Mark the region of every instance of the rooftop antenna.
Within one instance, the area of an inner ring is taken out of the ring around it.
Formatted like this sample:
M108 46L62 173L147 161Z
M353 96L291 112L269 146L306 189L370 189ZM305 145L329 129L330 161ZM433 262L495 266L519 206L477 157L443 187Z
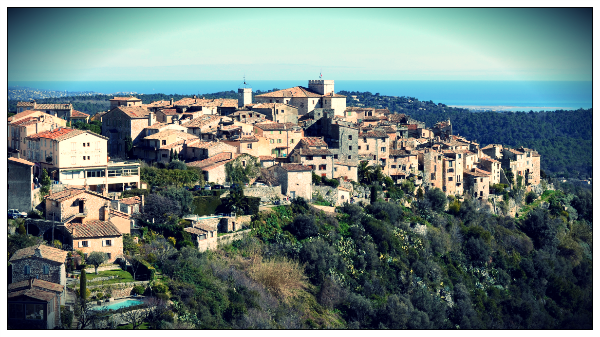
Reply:
M245 74L244 73L243 80L243 88L247 88L248 83L247 83L245 78Z
M322 70L321 68L319 78L322 79Z

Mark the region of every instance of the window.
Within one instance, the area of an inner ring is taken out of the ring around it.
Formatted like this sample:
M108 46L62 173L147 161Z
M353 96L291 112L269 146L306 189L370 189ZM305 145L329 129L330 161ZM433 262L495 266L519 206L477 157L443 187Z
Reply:
M326 159L326 156L324 155L323 154L322 159Z
M9 318L14 319L23 319L24 314L23 305L24 304L18 303L9 303L8 310L9 314Z
M480 178L480 182L483 182L483 178Z
M326 170L326 165L319 165L319 170Z
M29 275L31 272L30 267L29 265L25 265L24 268L24 275Z
M347 115L347 116L351 116L352 114L352 113L350 110Z
M43 309L43 304L26 304L26 314L25 318L29 320L42 320L44 316Z
M396 168L396 165L391 165L391 168Z
M352 146L349 146L349 151L352 151Z
M361 146L358 146L358 150L361 150Z
M83 143L83 147L86 147L86 143Z
M294 143L294 139L292 139L291 138L290 143Z
M348 140L352 140L352 135L348 135Z
M167 156L168 155L164 153L163 152L162 157L166 158Z
M313 160L313 156L307 156L307 160Z
M90 156L87 156L87 160L90 160Z
M96 161L94 162L99 163L100 161L100 156L98 155L95 156Z
M366 148L367 152L369 149L369 145L367 145Z
M334 167L334 171L337 172L337 168Z
M76 145L75 144L77 143L73 142L71 143L72 145L72 151L75 151L76 149Z
M349 160L353 158L352 157L351 155L348 155L348 158Z
M252 149L252 145L250 142L248 145L247 143L247 148L250 149Z
M166 140L162 140L162 145L166 145Z
M110 261L112 255L110 254L112 253L107 253L107 256Z
M86 156L83 156L83 160L86 160Z
M89 247L88 242L89 241L80 241L80 247Z
M385 152L386 150L386 148L385 147L381 147L381 152Z
M75 158L77 157L73 156L70 158L72 159L71 162L72 165L76 164L76 159Z
M112 240L106 240L105 239L103 247L104 246L112 246Z
M274 139L270 139L270 143L273 144L274 143Z
M448 181L453 181L453 177L448 177Z
M90 143L88 141L87 146L88 147L90 147Z
M334 154L334 159L338 159L338 155L336 154Z

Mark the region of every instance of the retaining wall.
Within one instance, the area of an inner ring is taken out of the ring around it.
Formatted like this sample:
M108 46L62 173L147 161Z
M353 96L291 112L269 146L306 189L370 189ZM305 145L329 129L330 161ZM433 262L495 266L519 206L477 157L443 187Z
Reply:
M246 236L250 234L251 229L247 229L245 230L228 234L221 236L217 238L217 242L219 246L231 244L233 241L242 239Z

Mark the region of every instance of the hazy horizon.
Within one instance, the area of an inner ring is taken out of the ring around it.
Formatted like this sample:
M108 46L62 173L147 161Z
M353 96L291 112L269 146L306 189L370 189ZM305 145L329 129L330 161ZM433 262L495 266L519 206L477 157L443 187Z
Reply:
M557 81L592 81L592 34L593 20L591 8L318 8L311 9L236 8L8 8L7 41L8 81L132 81L237 80L245 76L253 80L314 80L322 72L323 78L341 80L418 80Z

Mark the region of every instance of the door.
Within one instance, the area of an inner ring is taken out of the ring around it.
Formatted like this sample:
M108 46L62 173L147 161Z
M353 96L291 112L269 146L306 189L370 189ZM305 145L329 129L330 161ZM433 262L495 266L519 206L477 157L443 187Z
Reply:
M85 201L81 200L79 202L79 213L84 213L84 202Z
M291 198L294 199L295 197L295 191L291 191L290 194L291 194Z

